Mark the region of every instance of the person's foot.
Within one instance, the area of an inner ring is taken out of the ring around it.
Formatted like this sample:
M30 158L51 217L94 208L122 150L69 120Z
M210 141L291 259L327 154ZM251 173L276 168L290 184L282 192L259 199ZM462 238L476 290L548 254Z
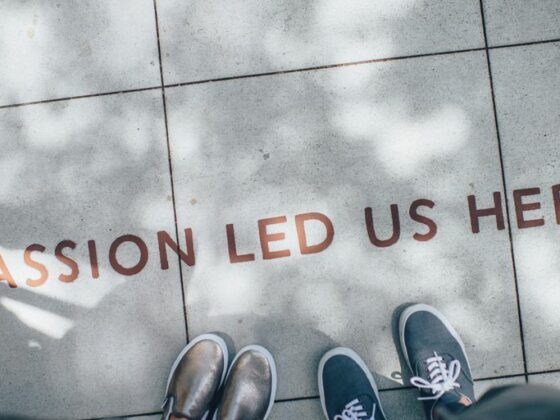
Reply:
M268 350L260 346L254 345L242 348L233 361L228 374L221 398L214 414L213 420L265 420L269 414L275 399L277 380L276 368L274 359Z
M434 308L424 304L415 304L404 310L400 317L399 328L400 342L404 357L413 376L410 383L419 389L421 394L420 400L424 401L426 411L429 419L434 419L434 408L441 404L451 406L471 405L475 400L472 376L464 345L458 334L445 317Z
M328 420L387 420L381 406L378 390L371 373L361 358L351 349L339 347L329 351L322 358L319 364L318 375L320 398L324 414Z
M204 334L193 339L180 353L173 365L167 383L162 419L167 420L171 418L186 418L190 420L203 420L207 418L209 410L215 395L226 377L229 355L227 346L223 339L213 334Z

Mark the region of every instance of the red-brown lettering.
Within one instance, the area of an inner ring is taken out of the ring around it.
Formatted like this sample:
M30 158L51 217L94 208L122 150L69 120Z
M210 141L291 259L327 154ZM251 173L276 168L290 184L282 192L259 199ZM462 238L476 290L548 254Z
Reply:
M245 254L238 254L237 251L235 236L234 225L232 224L226 224L226 231L228 247L229 257L231 263L235 263L251 261L255 261L255 256L253 253Z
M192 230L188 228L184 230L186 243L187 252L185 253L171 237L166 231L159 231L157 234L160 258L160 265L163 270L168 270L169 265L166 246L169 246L178 256L183 262L190 266L195 265L195 259Z
M472 233L480 233L479 218L481 217L492 216L496 216L497 230L503 230L505 227L504 217L503 212L500 192L494 192L493 195L494 207L483 209L477 209L476 204L476 197L473 195L468 196L468 201L471 225Z
M541 204L538 202L527 203L523 203L523 197L527 196L536 195L540 194L540 188L529 188L527 189L521 189L513 191L514 202L516 214L517 224L520 229L541 226L545 223L543 218L537 219L526 220L524 216L525 211L537 210L541 208Z
M560 183L559 185L555 185L552 187L552 191L555 210L556 220L557 224L560 224Z
M431 239L436 235L437 231L437 226L433 220L425 216L418 214L418 207L423 206L433 208L435 204L433 201L426 199L418 199L413 202L410 207L409 214L412 220L416 221L425 225L428 227L428 232L424 234L416 233L413 236L414 239L418 241L427 241Z
M398 210L398 207L395 203L390 206L391 211L392 223L393 230L390 238L383 240L379 239L376 234L375 231L372 213L372 209L368 206L365 210L365 219L368 235L371 243L378 247L388 247L393 245L399 240L400 236L400 222Z
M16 288L18 287L13 277L10 272L1 255L0 256L0 281L7 281L10 288Z
M148 248L142 239L134 235L124 235L119 237L110 245L109 256L110 263L114 270L120 274L128 276L134 275L140 272L145 266L148 260ZM140 257L138 263L131 267L125 267L118 262L116 255L119 246L126 242L130 242L136 245L140 252Z
M71 268L71 273L67 275L67 274L59 274L59 280L63 282L69 283L74 281L78 278L79 272L79 268L77 263L72 259L62 254L62 250L65 248L75 249L76 243L72 241L68 240L64 240L57 245L55 249L55 255L57 259L65 264Z
M326 249L332 243L334 236L334 228L330 219L324 214L316 212L306 213L295 215L295 222L299 244L301 254L309 254L318 253ZM326 227L326 238L321 242L314 245L309 245L308 246L304 222L310 220L315 220L320 222Z
M285 238L285 234L282 232L271 234L267 232L267 226L274 224L286 223L286 216L279 216L270 218L262 219L258 221L259 234L263 259L271 259L285 257L292 255L288 249L284 250L270 251L269 244L270 242L283 240Z
M95 240L89 240L88 243L88 248L90 263L92 278L98 278L99 276L99 271L97 254L97 250Z
M39 279L32 279L28 278L26 281L26 284L31 287L37 287L43 285L47 281L48 277L48 271L46 267L42 264L36 261L31 258L31 253L35 251L40 252L44 252L46 248L42 245L38 244L32 244L25 249L24 254L24 261L26 265L39 271L40 275Z

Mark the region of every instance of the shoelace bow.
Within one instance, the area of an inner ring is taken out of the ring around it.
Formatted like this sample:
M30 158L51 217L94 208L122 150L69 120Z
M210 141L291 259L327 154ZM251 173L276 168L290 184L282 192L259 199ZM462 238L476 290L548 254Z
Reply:
M448 366L441 356L434 352L434 356L427 359L426 361L429 379L429 381L421 377L412 377L410 383L418 388L432 391L433 396L423 397L419 397L418 400L437 400L447 392L456 388L460 388L460 384L456 382L461 373L461 363L457 360L451 361Z
M345 408L341 414L335 416L333 420L375 420L375 416L376 404L373 405L372 411L372 415L369 419L367 413L357 398L346 404Z

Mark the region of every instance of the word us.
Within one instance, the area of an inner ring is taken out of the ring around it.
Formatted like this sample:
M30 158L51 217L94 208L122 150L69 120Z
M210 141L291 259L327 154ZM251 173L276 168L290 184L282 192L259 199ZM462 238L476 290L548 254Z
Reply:
M303 255L320 253L329 247L333 242L335 235L334 225L327 215L316 212L296 214L294 218L299 253ZM115 272L124 276L131 276L139 273L145 268L150 254L147 245L142 238L130 233L116 238L109 247L107 255L110 266ZM515 190L512 194L516 223L519 229L539 227L546 223L543 217L531 217L526 213L542 208L537 196L541 194L541 188L535 187ZM167 231L157 231L159 264L162 270L167 270L169 266L168 251L172 251L178 259L190 266L195 265L195 251L192 228L185 228L184 233L187 248L183 250ZM270 232L268 227L287 223L287 216L278 216L258 220L256 228L260 246L259 258L266 260L289 257L293 250L287 249L279 249L271 250L270 243L285 240L285 232ZM373 247L384 248L389 247L398 242L401 236L401 226L399 206L392 203L389 207L392 227L390 235L382 238L377 234L372 209L368 207L364 209L364 231ZM493 192L493 207L479 208L476 195L468 195L467 200L471 230L474 235L480 232L480 219L484 217L494 217L498 231L505 229L505 213L500 192ZM424 213L434 208L435 202L422 198L413 201L408 208L408 217L417 224L423 233L415 232L411 237L420 242L432 240L436 235L438 230L436 222ZM58 274L58 280L65 283L72 283L79 277L80 269L77 261L67 252L76 248L77 244L71 240L61 240L54 249L54 257L68 268L67 272ZM35 253L45 253L46 246L35 243L25 248L23 255L24 264L37 272L37 277L24 279L25 283L28 287L38 287L44 285L49 278L49 267L33 258ZM228 257L231 264L252 262L257 259L257 252L240 252L237 247L235 228L234 224L226 224L225 231ZM92 279L99 278L100 274L97 244L95 240L87 241L89 265ZM305 225L309 220L321 223L324 228L324 239L318 243L309 244ZM119 258L119 250L124 243L134 246L138 251L138 260L133 264L125 265ZM12 288L19 287L3 257L0 254L0 281ZM560 224L560 185L555 185L550 188L554 205L555 224Z

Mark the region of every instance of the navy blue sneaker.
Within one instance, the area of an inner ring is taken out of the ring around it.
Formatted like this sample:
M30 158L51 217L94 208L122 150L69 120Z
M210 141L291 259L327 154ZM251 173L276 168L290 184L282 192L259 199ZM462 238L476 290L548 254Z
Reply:
M347 348L339 347L327 352L320 361L318 372L318 378L320 397L324 414L328 420L387 420L381 406L377 387L371 374L363 360L353 351Z
M445 317L434 308L424 304L417 304L409 307L403 311L400 317L399 328L400 342L404 357L412 374L411 384L419 389L421 395L419 400L423 400L428 419L433 420L435 408L442 404L456 412L475 402L473 380L464 345L458 334Z

